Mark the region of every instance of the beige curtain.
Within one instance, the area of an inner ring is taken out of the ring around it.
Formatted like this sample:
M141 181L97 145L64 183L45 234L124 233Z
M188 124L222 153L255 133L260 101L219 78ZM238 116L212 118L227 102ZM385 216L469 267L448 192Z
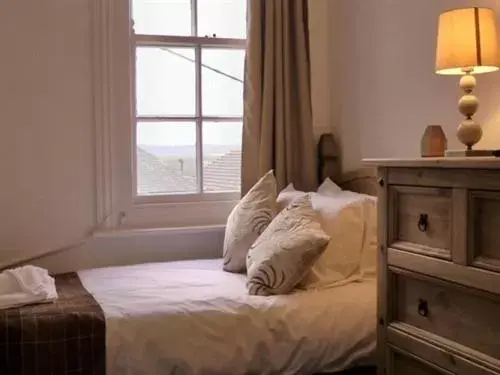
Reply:
M248 39L245 66L245 95L242 168L242 193L245 194L258 179L270 169L274 169L280 190L292 181L296 188L308 190L315 188L317 183L316 154L312 125L312 118L307 0L249 0L248 11Z

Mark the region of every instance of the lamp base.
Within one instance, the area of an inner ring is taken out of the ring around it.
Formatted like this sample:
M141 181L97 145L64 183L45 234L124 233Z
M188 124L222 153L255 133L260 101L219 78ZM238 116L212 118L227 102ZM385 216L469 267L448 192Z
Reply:
M470 150L464 149L462 150L446 150L445 155L447 157L487 157L498 156L498 151L496 150Z

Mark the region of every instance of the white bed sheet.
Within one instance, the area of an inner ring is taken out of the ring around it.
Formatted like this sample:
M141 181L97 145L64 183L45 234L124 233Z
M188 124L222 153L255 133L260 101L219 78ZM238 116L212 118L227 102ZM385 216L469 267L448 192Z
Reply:
M371 356L375 350L376 332L376 284L374 279L325 290L301 292L285 296L260 297L248 295L245 286L246 276L222 271L222 260L181 261L89 270L78 272L83 284L102 306L106 319L107 375L146 374L201 374L205 375L218 374L309 374L320 371L337 371Z

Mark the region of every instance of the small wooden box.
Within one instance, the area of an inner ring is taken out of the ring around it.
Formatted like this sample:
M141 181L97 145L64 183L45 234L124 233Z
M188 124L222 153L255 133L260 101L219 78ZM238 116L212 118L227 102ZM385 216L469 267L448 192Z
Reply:
M447 148L447 139L443 130L440 125L429 125L425 130L421 140L421 157L443 157Z

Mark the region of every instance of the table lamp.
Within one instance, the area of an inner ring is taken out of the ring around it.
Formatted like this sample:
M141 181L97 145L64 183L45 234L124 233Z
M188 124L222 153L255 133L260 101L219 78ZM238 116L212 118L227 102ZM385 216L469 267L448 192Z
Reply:
M436 73L442 75L461 75L460 87L465 93L459 101L459 111L465 118L458 127L457 138L467 147L463 150L446 150L446 156L487 156L492 155L492 151L486 150L473 150L472 147L482 138L482 130L481 125L475 122L472 118L479 108L479 102L473 91L476 86L475 74L482 74L497 71L500 67L500 52L496 27L496 15L492 9L475 7L473 8L464 8L447 11L440 15L437 43L436 60Z

